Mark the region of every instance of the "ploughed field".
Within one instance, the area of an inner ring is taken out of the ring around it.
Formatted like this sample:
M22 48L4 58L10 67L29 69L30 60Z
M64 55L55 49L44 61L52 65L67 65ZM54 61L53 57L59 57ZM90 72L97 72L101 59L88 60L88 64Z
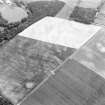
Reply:
M0 90L1 94L11 101L11 102L15 104L19 103L32 91L36 88L54 72L57 67L63 63L75 50L75 49L57 45L52 44L36 40L23 37L19 36L16 36L15 38L8 43L4 45L4 46L0 48Z

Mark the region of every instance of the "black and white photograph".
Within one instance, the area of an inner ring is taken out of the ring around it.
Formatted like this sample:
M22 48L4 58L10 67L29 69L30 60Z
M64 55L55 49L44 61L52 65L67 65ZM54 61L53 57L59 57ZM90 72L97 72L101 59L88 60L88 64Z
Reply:
M0 105L105 105L105 0L0 0Z

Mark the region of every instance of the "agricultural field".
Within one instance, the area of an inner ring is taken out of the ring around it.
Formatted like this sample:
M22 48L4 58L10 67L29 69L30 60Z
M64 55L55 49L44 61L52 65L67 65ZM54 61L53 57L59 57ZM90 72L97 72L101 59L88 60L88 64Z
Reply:
M104 70L105 60L104 58L105 54L105 44L104 40L105 30L104 28L105 24L105 0L43 0L11 0L12 2L4 0L4 3L0 2L0 105L105 105L105 74ZM57 42L61 41L64 45L63 38L67 43L70 41L71 46L76 45L80 47L76 48L65 45L65 46L53 42L53 43L48 42L41 40L45 38L51 42L51 36L52 34L52 39L55 38ZM38 26L39 20L50 16L51 20L41 24ZM62 19L63 17L63 22L54 22L53 19L58 20ZM83 38L85 41L84 45L79 46L81 39L84 43ZM29 27L31 30L30 34L28 35L27 31L24 33ZM36 24L36 27L33 28L33 30L28 26L35 26L32 24ZM70 27L65 27L70 22ZM40 39L37 39L36 36L40 35ZM60 37L60 35L65 35L65 37ZM98 32L98 28L101 29L103 30L99 31ZM45 37L41 39L41 35ZM90 35L92 38L86 36ZM86 38L90 38L88 41ZM50 26L46 28L45 26ZM71 37L67 37L67 35ZM79 35L76 37L74 36ZM66 39L71 38L72 39Z

